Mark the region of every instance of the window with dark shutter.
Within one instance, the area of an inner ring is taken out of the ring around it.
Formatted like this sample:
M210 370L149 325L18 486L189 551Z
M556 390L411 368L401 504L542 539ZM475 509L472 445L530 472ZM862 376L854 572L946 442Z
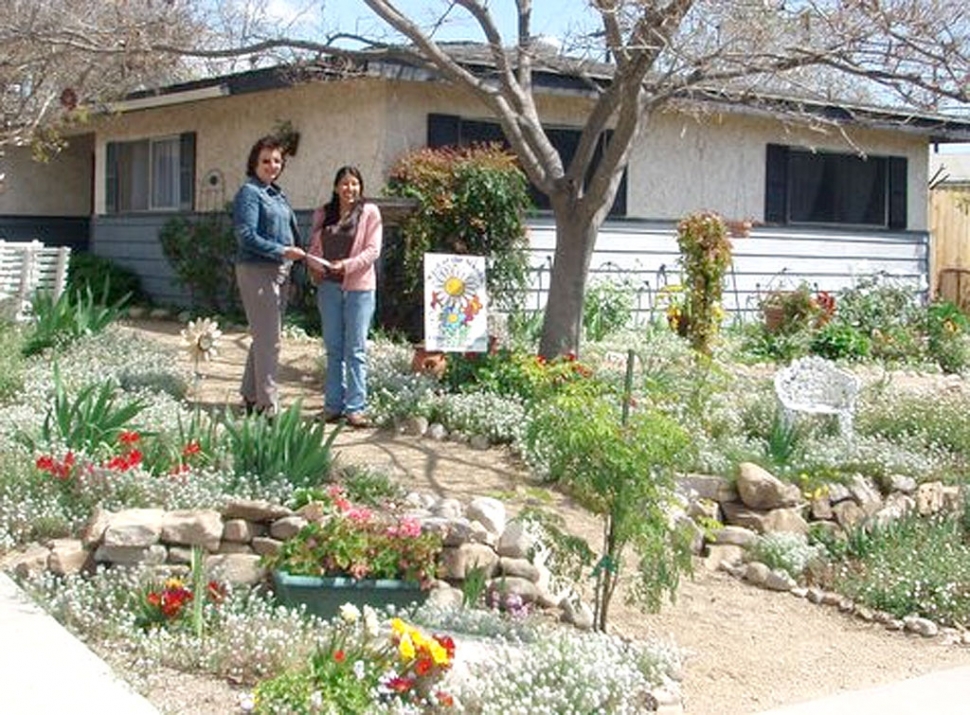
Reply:
M498 142L509 148L500 125L496 122L465 119L452 115L428 114L428 146L432 148L453 145L465 146L477 143ZM576 151L581 133L579 129L547 127L545 131L551 142L559 153L564 165L568 165ZM625 216L627 207L627 171L624 172L617 194L610 212L610 216ZM547 196L530 184L530 194L537 210L552 210ZM593 167L599 161L611 132L605 132L597 145L593 160Z
M860 156L856 154L809 150L768 144L766 154L765 191L765 221L769 223L796 225L838 225L906 229L907 173L906 158L900 157Z

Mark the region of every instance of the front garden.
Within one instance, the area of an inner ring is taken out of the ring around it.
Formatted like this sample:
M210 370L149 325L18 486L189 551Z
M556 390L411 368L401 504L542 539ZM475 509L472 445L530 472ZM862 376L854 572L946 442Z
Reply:
M952 305L921 303L883 275L866 278L849 291L828 297L805 286L777 299L787 311L780 323L724 324L712 275L694 275L678 308L647 325L630 326L622 292L598 293L582 355L542 360L526 319L495 325L496 353L450 357L444 376L412 372L410 346L378 336L371 347L372 418L387 428L418 418L440 425L452 438L485 440L518 453L545 486L568 494L602 521L602 538L583 542L540 507L520 515L538 537L561 591L591 606L591 631L551 624L540 608L499 598L473 569L453 584L460 602L392 614L347 608L328 623L277 603L264 583L251 587L210 579L205 551L198 548L164 567L80 569L77 574L23 573L21 584L74 632L100 649L124 653L132 677L161 665L224 678L245 688L248 708L263 712L642 712L652 693L678 666L678 654L665 645L630 642L610 633L609 605L618 597L631 598L645 608L660 608L692 567L691 540L698 530L684 530L685 501L675 490L676 474L701 473L736 480L740 463L757 463L798 491L805 506L860 480L884 493L900 483L964 487L968 478L970 428L963 371L970 365L966 318ZM407 502L399 484L377 470L336 468L332 428L307 420L296 404L273 420L195 409L187 398L195 365L117 327L120 308L79 292L58 301L38 300L34 325L0 322L0 549L10 556L26 545L86 533L93 513L138 507L170 510L218 510L239 499L297 508L323 503L329 521L300 537L307 548L280 552L324 573L396 573L401 565L376 563L359 527L341 532L339 519L368 519ZM889 522L831 523L798 537L761 536L750 552L805 585L828 589L899 619L916 615L956 628L970 627L970 507L960 491L950 510L922 519L912 510ZM834 359L863 378L853 436L847 440L827 418L782 420L770 381L777 364L810 352ZM715 510L692 520L704 536L718 533L725 515ZM709 239L710 217L688 225L700 241ZM394 535L423 540L427 534L401 522ZM189 336L196 352L213 347L196 331ZM434 559L410 575L429 583ZM425 539L421 558L438 553ZM463 647L477 654L463 661Z

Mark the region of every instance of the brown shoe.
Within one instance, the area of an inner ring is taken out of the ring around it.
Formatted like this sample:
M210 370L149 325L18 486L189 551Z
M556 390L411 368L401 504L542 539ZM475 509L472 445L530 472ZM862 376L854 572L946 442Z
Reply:
M347 424L351 427L357 429L371 427L370 423L363 413L358 412L356 413L345 414L344 418Z
M316 415L316 420L328 424L332 424L340 422L343 420L343 416L340 412L336 412L325 409Z

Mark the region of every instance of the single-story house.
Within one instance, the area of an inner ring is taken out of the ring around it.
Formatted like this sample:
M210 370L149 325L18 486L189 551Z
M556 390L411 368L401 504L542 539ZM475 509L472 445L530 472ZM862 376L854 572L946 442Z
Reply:
M26 149L10 149L3 158L7 183L0 195L0 238L71 244L109 258L140 273L145 290L159 303L186 303L186 294L174 283L157 238L160 227L176 213L220 211L243 180L247 152L253 141L285 121L299 132L299 146L280 180L305 224L312 208L329 196L335 169L349 162L362 168L368 194L378 196L392 165L403 154L420 147L501 137L497 124L475 98L426 71L393 59L363 63L352 71L261 69L171 86L129 97L70 136L68 147L48 164L34 163ZM611 217L602 228L591 267L595 275L625 274L641 289L641 308L648 310L658 287L677 280L676 220L699 209L714 210L731 219L752 219L756 226L750 237L735 241L736 258L725 302L729 310L750 310L761 291L803 280L835 291L861 272L885 271L921 287L927 285L930 245L927 192L930 147L932 143L970 140L970 124L935 115L897 114L870 108L800 105L840 128L826 132L784 118L793 103L780 100L775 111L746 106L712 95L679 101L652 117L633 153ZM561 73L537 72L534 81L540 115L555 141L566 151L573 146L591 101L585 86ZM551 215L540 205L529 227L536 274L530 306L542 306L555 233Z

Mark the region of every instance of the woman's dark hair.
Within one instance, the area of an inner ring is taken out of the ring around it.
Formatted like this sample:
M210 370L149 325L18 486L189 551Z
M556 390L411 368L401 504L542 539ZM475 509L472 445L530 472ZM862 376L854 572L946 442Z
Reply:
M350 175L356 178L360 185L360 199L359 204L364 203L364 182L360 171L356 166L346 165L339 168L336 173L333 183L334 189L332 193L330 201L324 207L324 226L334 224L339 222L339 197L335 188L345 176Z
M260 154L264 149L279 150L283 159L282 168L285 168L286 158L283 148L283 144L279 138L273 135L268 135L261 138L254 143L250 151L247 162L246 177L255 177Z

